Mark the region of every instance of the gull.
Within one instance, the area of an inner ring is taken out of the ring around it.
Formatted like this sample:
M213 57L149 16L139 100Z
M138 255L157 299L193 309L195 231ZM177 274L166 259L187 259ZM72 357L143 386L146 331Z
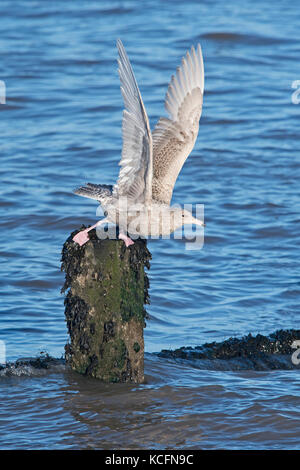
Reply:
M72 239L80 245L84 245L89 239L87 232L103 224L112 223L119 227L119 238L125 241L126 248L134 243L128 234L142 237L168 235L184 225L192 224L204 226L203 221L196 218L187 210L170 206L174 186L183 165L193 148L197 138L202 108L204 88L204 67L200 43L196 48L192 47L186 54L176 72L171 78L165 98L165 108L169 116L160 118L151 134L148 117L131 65L122 42L117 39L118 56L118 68L124 105L122 124L122 135L123 141L118 180L114 186L88 183L74 190L75 194L96 200L101 204L105 217L92 226L76 234Z

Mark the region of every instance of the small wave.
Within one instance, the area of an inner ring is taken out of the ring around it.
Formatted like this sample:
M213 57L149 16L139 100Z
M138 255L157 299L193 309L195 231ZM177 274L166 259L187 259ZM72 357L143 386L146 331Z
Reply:
M299 369L300 366L294 365L291 360L291 356L285 355L266 355L259 357L247 358L243 357L231 359L180 359L182 358L176 359L177 363L191 366L193 368L202 370L223 371L231 371L254 370L258 371L277 370L288 370ZM159 353L160 357L165 357L160 354Z
M240 43L248 45L270 45L280 43L284 41L280 38L269 37L263 36L253 35L249 35L237 33L221 32L213 32L202 35L202 38L212 40L223 42L227 41L228 42L233 42Z

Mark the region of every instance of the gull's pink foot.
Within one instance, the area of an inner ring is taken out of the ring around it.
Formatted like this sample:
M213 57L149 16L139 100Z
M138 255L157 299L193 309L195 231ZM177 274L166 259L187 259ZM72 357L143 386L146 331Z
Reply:
M119 233L119 239L122 239L125 243L126 247L130 247L129 246L134 244L134 242L127 236L123 233Z
M73 240L81 246L82 246L87 242L89 241L88 232L97 226L99 223L96 224L84 230L77 233L73 238Z
M78 233L73 237L73 241L77 243L81 246L85 244L88 240L89 242L89 236L88 238L87 231L85 230Z

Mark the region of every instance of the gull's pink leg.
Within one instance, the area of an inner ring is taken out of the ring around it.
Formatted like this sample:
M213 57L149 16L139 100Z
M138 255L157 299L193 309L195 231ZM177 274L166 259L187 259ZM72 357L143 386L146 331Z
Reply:
M73 238L73 240L81 246L85 244L89 239L87 233L91 230L95 228L102 223L106 221L105 219L102 220L97 222L97 223L90 227L84 230L77 233Z
M120 232L118 238L124 240L126 247L127 247L134 244L134 242L130 239L132 238L130 238L124 234L125 233Z

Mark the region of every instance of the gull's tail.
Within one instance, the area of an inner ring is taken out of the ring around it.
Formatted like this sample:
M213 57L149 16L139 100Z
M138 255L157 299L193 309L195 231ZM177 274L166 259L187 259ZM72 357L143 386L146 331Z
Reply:
M112 191L113 187L112 185L98 184L87 183L86 185L78 188L74 190L74 193L80 196L86 197L89 198L94 199L100 202L103 198L107 198L112 196Z

